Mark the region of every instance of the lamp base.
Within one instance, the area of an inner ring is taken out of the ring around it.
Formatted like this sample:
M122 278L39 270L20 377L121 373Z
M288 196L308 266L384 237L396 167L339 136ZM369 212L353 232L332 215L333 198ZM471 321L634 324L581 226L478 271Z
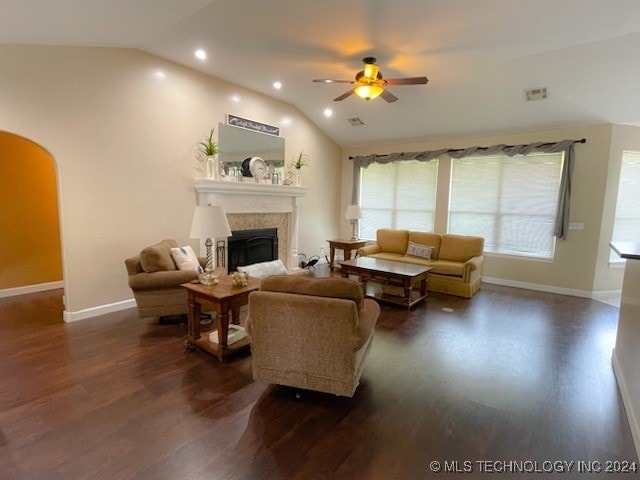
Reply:
M199 275L199 279L202 285L215 285L219 283L218 277L212 271L208 271L203 273Z

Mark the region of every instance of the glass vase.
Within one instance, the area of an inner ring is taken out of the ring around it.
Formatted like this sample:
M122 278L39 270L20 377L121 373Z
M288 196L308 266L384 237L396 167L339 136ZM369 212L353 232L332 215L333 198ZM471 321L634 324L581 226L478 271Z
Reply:
M220 176L219 167L217 158L214 156L206 156L205 168L206 172L205 173L207 178L219 180Z

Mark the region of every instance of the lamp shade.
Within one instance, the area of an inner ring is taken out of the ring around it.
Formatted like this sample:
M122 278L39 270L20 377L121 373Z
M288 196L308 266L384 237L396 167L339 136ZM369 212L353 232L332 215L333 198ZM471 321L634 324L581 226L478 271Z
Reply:
M360 219L362 216L361 210L359 206L354 204L347 206L347 208L345 214L345 219L349 220L353 220Z
M228 237L232 235L225 211L222 206L196 206L194 210L190 238L217 238Z

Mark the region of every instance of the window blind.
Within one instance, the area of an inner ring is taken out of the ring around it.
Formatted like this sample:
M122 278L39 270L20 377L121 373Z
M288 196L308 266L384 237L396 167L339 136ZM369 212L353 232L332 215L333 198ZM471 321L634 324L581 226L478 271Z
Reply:
M614 224L612 236L612 241L623 241L636 242L640 241L640 152L624 151L622 157ZM619 262L623 261L616 253L612 251L610 257L610 261L615 262Z
M424 231L433 231L438 163L436 159L428 162L407 161L395 163L381 164L372 164L366 168L361 168L360 181L360 197L359 202L363 217L360 221L360 238L372 240L376 238L376 231L380 228L406 229Z
M555 245L554 226L564 153L543 154L533 153L525 156L487 156L453 159L449 211L449 233L480 236L485 238L484 250L487 252L552 259Z

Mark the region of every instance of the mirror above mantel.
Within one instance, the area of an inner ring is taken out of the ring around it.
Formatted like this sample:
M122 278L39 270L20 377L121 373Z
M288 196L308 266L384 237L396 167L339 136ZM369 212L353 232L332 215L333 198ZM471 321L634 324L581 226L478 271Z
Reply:
M248 158L255 157L260 157L267 163L270 173L277 172L280 179L284 178L285 154L285 138L261 133L234 126L219 123L218 130L219 159L224 168L227 175L232 175L241 170L243 161Z

